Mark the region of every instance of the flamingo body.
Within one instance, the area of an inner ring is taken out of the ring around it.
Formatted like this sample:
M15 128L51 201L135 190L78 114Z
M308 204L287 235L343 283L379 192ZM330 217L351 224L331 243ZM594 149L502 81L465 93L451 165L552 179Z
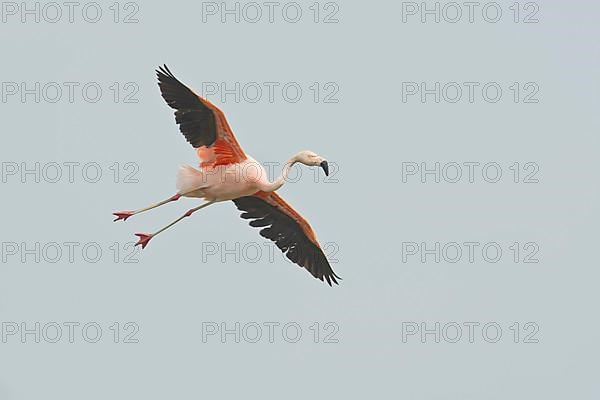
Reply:
M236 164L222 165L206 169L197 169L188 165L181 166L178 172L176 185L179 194L184 197L202 198L208 201L217 202L232 200L241 197L251 195L259 191L269 183L266 177L266 171L260 163L249 156L248 158Z

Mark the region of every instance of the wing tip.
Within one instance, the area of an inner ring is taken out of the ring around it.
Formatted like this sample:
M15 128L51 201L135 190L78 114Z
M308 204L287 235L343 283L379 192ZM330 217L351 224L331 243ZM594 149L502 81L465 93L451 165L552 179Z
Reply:
M336 285L340 285L339 284L338 280L342 280L342 278L337 275L332 269L331 272L328 274L324 274L324 276L328 283L330 287L332 287L332 283L331 282L335 283ZM321 280L323 280L322 277Z
M158 81L159 86L162 86L164 84L177 84L185 86L178 80L170 70L166 64L161 65L163 66L158 66L155 70Z

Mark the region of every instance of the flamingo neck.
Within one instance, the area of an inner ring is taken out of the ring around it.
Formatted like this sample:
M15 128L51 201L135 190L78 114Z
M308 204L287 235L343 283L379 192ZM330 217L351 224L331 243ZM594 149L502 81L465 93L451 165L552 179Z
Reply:
M264 192L271 192L275 191L283 186L286 181L290 171L294 164L298 162L295 155L287 161L283 168L282 174L273 182L266 182L260 190Z

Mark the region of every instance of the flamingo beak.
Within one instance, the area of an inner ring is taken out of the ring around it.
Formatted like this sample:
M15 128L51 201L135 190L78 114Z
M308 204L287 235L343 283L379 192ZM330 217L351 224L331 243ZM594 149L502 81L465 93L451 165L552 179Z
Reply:
M323 160L320 164L320 165L324 171L325 175L327 176L329 175L329 171L328 162L325 160Z

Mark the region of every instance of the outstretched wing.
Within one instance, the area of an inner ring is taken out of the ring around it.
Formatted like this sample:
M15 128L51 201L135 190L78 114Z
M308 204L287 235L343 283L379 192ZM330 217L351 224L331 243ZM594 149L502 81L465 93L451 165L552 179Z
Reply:
M246 156L237 141L227 121L223 112L209 101L199 96L177 79L171 72L166 65L156 70L159 86L162 96L170 107L175 109L176 122L186 139L196 150L202 162L201 167L207 168L239 162L245 160Z
M250 225L254 227L265 227L260 230L260 235L274 242L277 246L291 261L308 270L314 277L323 281L325 279L331 287L332 283L338 284L336 279L342 279L335 274L321 248L312 229L306 220L276 193L257 192L253 195L239 198L233 200L238 209L244 212L240 215L244 219L251 219Z

